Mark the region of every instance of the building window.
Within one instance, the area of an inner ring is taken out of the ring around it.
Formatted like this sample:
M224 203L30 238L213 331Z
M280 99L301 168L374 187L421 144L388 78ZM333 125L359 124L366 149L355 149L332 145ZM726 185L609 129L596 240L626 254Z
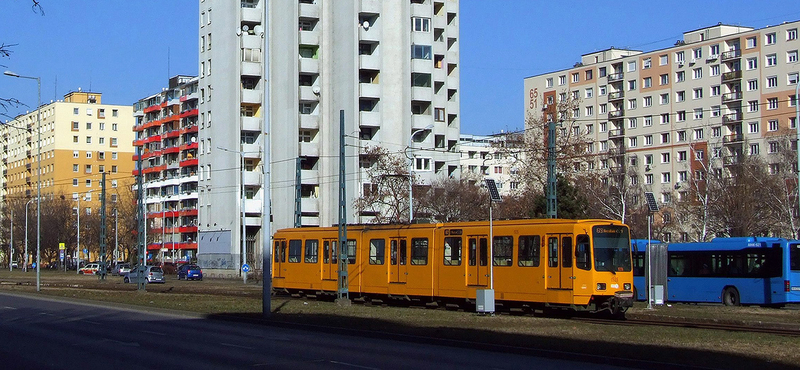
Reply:
M628 63L628 67L627 71L629 72L633 72L636 71L636 61L629 61Z
M768 153L772 154L777 153L779 149L779 145L778 142L772 141L769 143Z
M712 127L712 137L717 138L721 137L721 131L722 133L721 127Z
M670 75L666 74L663 74L661 75L660 76L660 85L665 85L669 84L669 80L668 76Z
M415 171L430 171L431 167L431 158L416 157L415 160Z
M759 102L755 100L748 102L748 112L757 112L759 107Z
M786 76L788 77L787 80L789 85L796 85L798 82L798 73L796 72L792 73L790 73Z
M702 78L702 68L697 68L693 69L693 79L698 79Z
M585 91L585 97L588 99L593 97L593 88L586 88Z
M628 119L628 127L632 129L637 127L637 119L634 117Z
M651 174L646 174L645 177L645 184L652 184L653 182L653 175Z
M750 37L746 39L746 48L755 48L757 45L757 39L754 35L754 37Z
M686 112L682 110L680 111L678 111L676 115L676 120L679 122L685 121L686 119Z
M651 68L651 58L644 58L642 61L642 69L647 69Z
M753 91L758 89L757 86L757 80L755 79L751 79L753 80L748 80L748 88L747 86L748 91Z
M667 65L668 63L668 55L664 54L666 55L660 55L659 58L659 65L662 66Z
M719 85L715 85L711 87L711 96L719 96L721 93L721 88Z
M669 94L667 93L665 93L660 95L660 101L662 105L670 103L669 102Z
M678 162L682 162L686 161L687 157L687 152L685 151L679 151L678 154Z
M719 117L721 114L721 107L719 106L712 106L711 109L711 116L714 117Z
M430 30L430 18L414 17L412 19L412 26L414 31L417 32L429 32Z
M701 99L703 96L703 89L701 88L695 88L693 91L693 95L694 99Z
M78 135L74 135L73 138L73 143L77 143L79 142L79 138Z
M760 153L759 144L750 144L749 149L749 154L752 155L757 155Z
M720 66L718 65L713 65L709 67L710 75L711 76L719 76L720 74Z
M768 77L767 78L767 88L773 88L778 86L778 81L777 76L770 76Z
M566 84L566 76L564 75L558 77L559 81L559 85L561 86Z
M651 77L647 77L643 79L643 88L648 88L652 87L652 79Z
M697 140L702 140L704 136L704 132L703 129L695 129L694 132L694 139Z
M633 136L635 137L628 137L629 147L637 147L638 142L637 141L637 137Z
M73 164L73 172L79 172L79 165L77 164Z
M644 145L647 146L652 146L653 142L652 137L652 135L645 135L644 138L645 140Z
M748 125L748 132L751 133L758 133L759 131L759 124L756 122L750 122Z
M660 142L663 144L668 144L670 141L670 134L668 133L662 133L661 135Z
M765 35L765 45L772 45L776 43L776 33L772 32L774 33L769 33Z
M552 78L547 78L546 81L546 87L548 88L553 87L553 78L551 77Z
M92 142L92 138L91 136L87 136L86 138L86 142L87 144L91 144Z
M681 63L685 62L685 56L684 51L680 51L675 53L675 59L676 63Z
M685 91L680 91L676 92L676 102L681 102L685 101Z
M767 55L766 56L766 66L769 67L777 65L777 58L776 54L769 54Z
M694 120L701 120L703 117L703 109L701 108L695 108L694 110L694 114L693 116Z
M661 153L661 163L670 163L670 153L666 152L668 153Z
M632 110L635 109L636 109L636 104L637 100L635 99L629 99L628 102L628 109Z
M112 137L111 139L110 137L110 146L113 147L117 147L118 144L117 139Z
M636 80L629 80L628 83L628 89L629 91L636 90Z
M661 124L668 124L670 121L669 117L671 116L668 114L662 114L660 115L661 119Z
M684 82L685 80L685 72L683 71L679 71L677 72L676 73L676 82Z
M645 116L643 126L646 127L652 126L652 116Z
M650 96L645 96L647 97L643 97L643 105L644 107L648 107L652 106L652 97Z
M796 29L791 29L787 30L787 41L789 41L797 39L797 29L795 28Z
M572 82L575 83L579 82L579 73L572 73Z
M671 175L669 172L665 172L661 174L661 182L664 183L670 183L671 181Z
M588 70L586 71L585 72L585 80L588 81L593 79L593 72L592 70Z
M752 70L757 69L757 58L753 57L754 58L748 58L747 61L747 70Z
M769 110L777 109L778 107L778 98L768 98L767 101ZM757 100L756 102L756 111L757 109Z

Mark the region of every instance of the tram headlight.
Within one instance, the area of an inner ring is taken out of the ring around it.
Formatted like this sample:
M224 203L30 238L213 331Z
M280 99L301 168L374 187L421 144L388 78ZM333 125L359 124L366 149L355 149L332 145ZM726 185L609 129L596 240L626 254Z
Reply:
M597 289L595 289L599 291L603 290L606 290L606 283L597 283Z
M624 289L625 290L631 290L631 285L630 283L626 283L623 285Z

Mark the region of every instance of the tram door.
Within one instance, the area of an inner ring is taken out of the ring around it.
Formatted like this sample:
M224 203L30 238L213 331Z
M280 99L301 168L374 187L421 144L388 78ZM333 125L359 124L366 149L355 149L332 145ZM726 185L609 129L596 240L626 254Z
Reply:
M468 255L467 278L468 285L473 286L487 286L489 281L488 250L488 238L485 236L471 236L468 240Z
M547 237L547 289L573 289L573 273L572 269L573 263L573 243L571 235L559 235L549 234Z
M398 283L405 284L407 281L407 276L408 248L406 239L390 239L390 274L389 283Z
M322 280L329 280L338 281L338 255L337 246L338 240L334 239L323 239L323 249Z
M282 278L284 276L283 271L282 264L286 262L286 240L274 240L274 252L273 256L274 260L274 277L278 278Z

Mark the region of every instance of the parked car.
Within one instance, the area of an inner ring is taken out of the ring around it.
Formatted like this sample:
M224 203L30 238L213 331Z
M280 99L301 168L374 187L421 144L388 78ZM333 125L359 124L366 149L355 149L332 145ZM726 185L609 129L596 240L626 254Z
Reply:
M192 264L185 264L180 266L177 273L178 280L184 279L189 280L203 280L203 274L202 270L199 266Z
M112 275L116 275L123 276L131 270L130 263L118 263L113 267L112 271Z
M90 263L79 269L78 273L81 274L88 274L93 275L97 274L100 267L101 266L97 263Z
M144 276L147 283L165 283L165 279L161 267L155 266L145 266ZM138 275L138 268L134 266L131 270L124 275L123 281L126 283L136 283Z

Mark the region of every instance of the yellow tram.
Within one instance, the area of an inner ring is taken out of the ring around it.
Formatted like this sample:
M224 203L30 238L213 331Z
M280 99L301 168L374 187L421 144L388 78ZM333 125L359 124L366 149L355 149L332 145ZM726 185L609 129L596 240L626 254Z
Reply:
M497 306L530 309L562 308L619 314L632 305L632 275L629 228L618 221L597 220L536 219L495 221L491 233L488 221L430 224L394 225L349 225L347 229L348 289L351 296L368 298L414 300L444 304L474 304L477 290L494 288ZM279 291L309 295L336 294L338 287L338 227L281 229L274 234L273 257L273 288Z

